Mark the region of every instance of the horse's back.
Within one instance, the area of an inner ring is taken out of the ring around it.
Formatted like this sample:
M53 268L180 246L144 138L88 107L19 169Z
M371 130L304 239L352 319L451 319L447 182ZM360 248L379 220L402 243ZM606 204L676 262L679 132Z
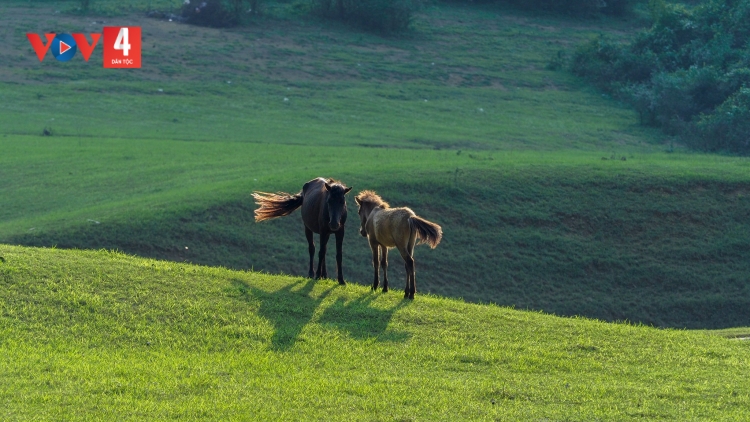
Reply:
M323 201L325 196L324 184L327 183L325 179L319 177L311 180L304 184L302 189L303 201L301 209L302 219L306 227L316 233L320 233L320 222L321 218Z
M302 191L303 195L308 194L314 194L317 192L322 192L323 186L327 181L323 178L319 177L306 182L303 186Z
M394 208L385 209L377 213L374 217L373 224L377 242L387 247L393 247L404 246L408 243L411 232L411 228L409 222L409 218L416 215L411 209L404 207Z

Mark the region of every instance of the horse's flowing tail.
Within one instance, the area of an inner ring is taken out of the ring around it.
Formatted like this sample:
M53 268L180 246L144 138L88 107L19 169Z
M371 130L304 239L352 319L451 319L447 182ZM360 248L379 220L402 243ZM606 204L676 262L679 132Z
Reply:
M442 238L442 227L436 224L417 216L412 216L409 219L410 227L418 233L419 244L425 243L433 249L439 244Z
M254 211L255 217L255 221L259 222L279 217L285 216L290 214L302 205L303 201L303 197L300 193L293 195L281 192L277 193L255 192L252 195L256 202L261 207Z

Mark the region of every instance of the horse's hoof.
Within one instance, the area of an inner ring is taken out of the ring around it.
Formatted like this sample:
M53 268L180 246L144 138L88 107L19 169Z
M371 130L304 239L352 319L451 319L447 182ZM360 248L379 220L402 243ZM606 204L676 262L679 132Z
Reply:
M389 287L384 287L383 289L383 293L387 293L389 291L388 288Z
M346 282L344 280L340 280L338 281L339 285L346 285Z

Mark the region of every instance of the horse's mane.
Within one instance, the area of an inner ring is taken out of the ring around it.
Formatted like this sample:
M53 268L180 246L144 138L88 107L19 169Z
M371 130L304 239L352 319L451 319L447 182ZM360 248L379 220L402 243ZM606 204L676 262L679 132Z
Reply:
M375 206L379 206L386 209L390 207L388 203L381 198L376 192L369 190L364 190L357 195L355 199L359 204L366 203L371 203L375 205Z
M342 182L333 178L327 178L329 179L324 179L329 186L330 186L332 190L336 190L342 192L346 190L347 189L346 185Z

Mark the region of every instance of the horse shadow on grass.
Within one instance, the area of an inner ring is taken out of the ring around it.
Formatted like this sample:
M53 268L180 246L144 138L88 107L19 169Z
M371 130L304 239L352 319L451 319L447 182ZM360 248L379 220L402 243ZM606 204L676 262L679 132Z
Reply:
M290 349L296 344L304 327L313 321L316 312L323 302L338 285L332 286L317 297L310 295L316 283L313 279L288 284L278 290L270 292L253 287L243 280L235 279L231 283L238 293L237 298L246 302L259 303L258 315L268 320L274 326L274 332L271 338L271 348L276 351L285 351ZM317 320L322 326L329 326L347 332L355 339L375 338L379 341L404 341L409 338L409 333L390 330L386 329L394 313L406 304L402 302L388 309L370 307L371 302L377 297L373 294L347 301L343 298L338 298L324 310Z

